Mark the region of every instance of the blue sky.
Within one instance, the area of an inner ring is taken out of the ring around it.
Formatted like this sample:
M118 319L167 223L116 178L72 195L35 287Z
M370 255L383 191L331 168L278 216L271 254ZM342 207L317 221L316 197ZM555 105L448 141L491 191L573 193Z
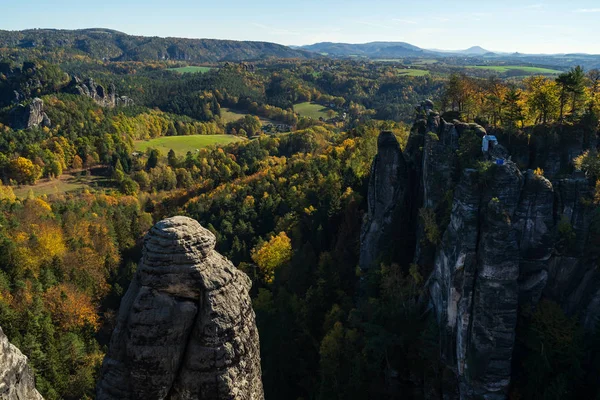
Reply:
M583 52L600 54L600 0L567 1L563 0L453 0L406 1L402 0L307 0L301 1L271 0L265 1L173 0L100 0L94 1L76 0L3 0L0 15L0 29L15 30L30 28L60 28L67 29L103 27L138 35L270 41L290 45L299 45L325 41L360 43L372 41L404 41L424 48L461 49L476 45L495 51L516 51L532 53Z

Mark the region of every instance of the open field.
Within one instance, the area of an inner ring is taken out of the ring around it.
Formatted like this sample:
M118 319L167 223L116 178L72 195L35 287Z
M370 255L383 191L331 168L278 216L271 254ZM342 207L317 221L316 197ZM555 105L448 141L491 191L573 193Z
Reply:
M248 114L240 112L226 108L221 108L221 119L225 124L230 122L234 122Z
M241 111L239 111L227 108L221 108L221 120L226 124L230 122L234 122L247 115L252 115ZM277 124L278 122L267 119L266 118L258 117L263 125L270 124Z
M41 179L34 185L22 185L17 187L13 187L13 191L18 198L26 198L31 189L35 196L59 194L69 192L99 187L107 187L112 186L112 182L108 177L104 176L107 172L105 168L100 167L92 169L87 175L85 171L77 173L66 173L55 179Z
M409 63L412 65L421 66L426 65L430 65L438 63L438 60L434 59L428 59L424 58L426 59L410 59L410 62L406 61L407 65ZM406 59L401 58L395 59L388 59L382 58L384 59L375 59L372 61L378 62L399 63L404 63Z
M328 108L321 105L309 102L305 102L303 103L295 104L293 110L301 116L308 117L315 119L319 119L321 116L325 119L329 119L327 112Z
M398 68L397 73L402 76L408 76L417 77L422 76L429 75L430 72L427 70L418 69L414 69L410 68L412 69L399 69Z
M177 155L185 155L189 151L213 145L224 145L244 139L231 135L190 135L188 136L168 136L160 137L148 140L138 141L135 142L135 150L142 152L144 152L149 148L153 148L158 150L166 156L170 149L174 150Z
M196 66L185 66L187 67L171 68L167 69L170 71L181 73L204 73L209 71L213 68L210 67Z
M432 65L438 63L438 60L434 59L428 59L424 58L426 59L419 59L412 61L412 64L415 65Z
M538 67L522 66L467 66L464 68L483 69L494 71L500 73L505 73L511 71L521 71L525 74L533 75L534 74L558 74L563 71L551 69Z

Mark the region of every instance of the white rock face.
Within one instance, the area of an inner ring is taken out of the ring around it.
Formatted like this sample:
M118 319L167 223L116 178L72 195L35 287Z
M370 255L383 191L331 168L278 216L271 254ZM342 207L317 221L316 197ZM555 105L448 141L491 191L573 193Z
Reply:
M44 400L35 388L33 373L27 364L27 357L20 352L16 347L10 343L0 327L0 400Z

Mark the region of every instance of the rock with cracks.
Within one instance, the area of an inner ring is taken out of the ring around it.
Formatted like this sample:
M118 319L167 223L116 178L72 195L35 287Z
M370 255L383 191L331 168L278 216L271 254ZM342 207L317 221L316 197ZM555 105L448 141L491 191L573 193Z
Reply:
M214 250L215 236L193 219L179 216L159 221L145 237L143 255L134 278L121 304L116 328L111 339L109 350L104 361L97 390L97 400L136 399L152 400L165 399L177 400L194 399L263 399L258 334L249 293L251 281L245 274L235 268L231 262Z

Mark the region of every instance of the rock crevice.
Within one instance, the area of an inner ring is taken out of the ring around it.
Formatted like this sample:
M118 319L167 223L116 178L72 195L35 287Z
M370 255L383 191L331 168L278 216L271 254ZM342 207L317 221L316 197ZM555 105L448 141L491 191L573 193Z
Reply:
M403 153L395 146L380 146L373 163L369 185L368 210L361 239L361 268L373 267L364 260L376 260L384 249L411 245L410 240L399 242L396 235L398 230L410 230L415 239L413 263L430 276L427 282L429 298L440 328L441 357L453 373L458 393L443 393L446 399L484 398L491 400L506 399L511 379L511 367L518 315L522 310L534 308L543 297L558 303L567 315L579 317L584 327L592 329L600 314L600 273L596 267L600 255L590 233L600 231L600 219L594 217L592 204L592 185L580 172L566 173L574 168L567 162L597 142L596 132L574 135L569 146L543 142L544 132L534 131L530 157L527 149L509 142L497 144L486 154L475 155L472 147L487 134L481 126L457 121L447 122L436 113L431 102L427 101L417 107L417 117ZM414 225L398 224L392 217L407 220L417 213L422 217ZM547 178L533 171L541 166L548 170ZM433 228L439 230L439 239L426 233ZM379 140L387 144L388 133L382 132ZM408 265L405 261L391 257L390 262ZM510 149L518 152L515 162L511 161ZM479 160L465 160L464 153ZM464 163L477 166L465 169Z
M103 367L97 393L97 399L250 399L263 399L258 336L249 294L250 279L214 250L215 238L211 232L203 228L194 220L184 217L173 217L157 223L146 236L142 258L135 276L122 302L117 323Z

